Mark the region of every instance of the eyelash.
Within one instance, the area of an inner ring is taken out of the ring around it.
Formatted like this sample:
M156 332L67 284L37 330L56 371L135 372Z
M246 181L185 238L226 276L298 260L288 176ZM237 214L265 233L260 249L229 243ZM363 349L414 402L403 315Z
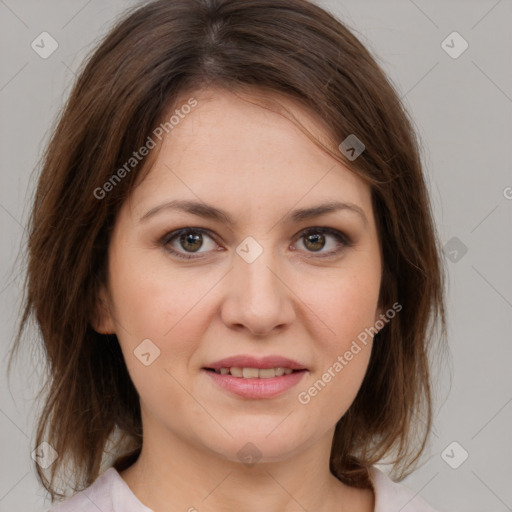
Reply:
M203 256L186 255L169 247L170 242L179 236L191 233L197 233L206 234L215 241L215 239L209 231L201 228L195 228L189 227L167 233L158 241L158 245L163 246L167 252L180 259L187 260L199 259ZM302 231L297 238L297 241L311 234L327 234L332 236L341 244L347 248L353 247L353 241L345 234L337 230L327 227L311 227ZM342 249L337 249L328 253L324 253L320 256L312 256L315 258L329 258L337 255Z

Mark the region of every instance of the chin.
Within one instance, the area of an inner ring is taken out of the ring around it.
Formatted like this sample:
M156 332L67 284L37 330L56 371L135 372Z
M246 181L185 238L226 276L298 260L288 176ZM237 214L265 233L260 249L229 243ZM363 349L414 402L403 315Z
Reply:
M211 436L205 444L207 447L218 455L232 462L242 462L249 467L257 463L284 461L303 449L307 439L304 438L304 428L301 436L277 422L265 421L263 425L258 428L239 428L232 428L226 427L233 437L226 435L212 443ZM269 424L273 425L267 429Z

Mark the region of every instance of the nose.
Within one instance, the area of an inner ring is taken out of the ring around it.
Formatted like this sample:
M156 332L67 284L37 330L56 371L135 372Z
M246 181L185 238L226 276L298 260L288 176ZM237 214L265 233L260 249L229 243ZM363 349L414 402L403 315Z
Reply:
M240 331L246 329L251 335L258 336L272 335L274 331L282 331L293 322L295 315L295 310L293 306L293 283L288 282L278 262L274 259L270 250L264 250L254 261L249 262L237 254L234 255L233 268L229 274L227 283L225 288L226 292L221 308L221 318L227 327Z

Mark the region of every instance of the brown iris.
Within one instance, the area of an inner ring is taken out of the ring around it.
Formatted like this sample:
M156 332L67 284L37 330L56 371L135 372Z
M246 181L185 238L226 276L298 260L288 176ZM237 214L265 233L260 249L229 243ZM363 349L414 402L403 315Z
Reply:
M183 248L187 250L190 248L191 252L195 252L203 246L202 234L197 232L190 232L181 235L179 239L181 244Z
M317 234L306 235L304 238L305 238L305 246L309 249L313 251L317 251L321 249L322 249L325 244L325 236L322 234Z

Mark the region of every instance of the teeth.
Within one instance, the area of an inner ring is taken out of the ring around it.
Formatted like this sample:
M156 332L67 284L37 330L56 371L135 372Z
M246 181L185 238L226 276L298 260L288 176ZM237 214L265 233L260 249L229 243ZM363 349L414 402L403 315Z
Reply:
M258 378L259 376L259 372L260 370L256 368L243 368L242 371L243 378Z
M232 376L239 377L243 377L243 369L239 367L233 367L229 369Z
M279 376L291 374L293 370L289 368L285 368L281 367L264 369L252 368L230 367L232 368L222 368L219 370L215 369L214 371L219 374L226 375L230 374L233 376L241 378L260 378L264 379Z
M276 369L271 368L269 369L260 369L256 371L258 377L263 379L267 378L271 378L276 376ZM244 372L244 378L245 376L245 370Z

